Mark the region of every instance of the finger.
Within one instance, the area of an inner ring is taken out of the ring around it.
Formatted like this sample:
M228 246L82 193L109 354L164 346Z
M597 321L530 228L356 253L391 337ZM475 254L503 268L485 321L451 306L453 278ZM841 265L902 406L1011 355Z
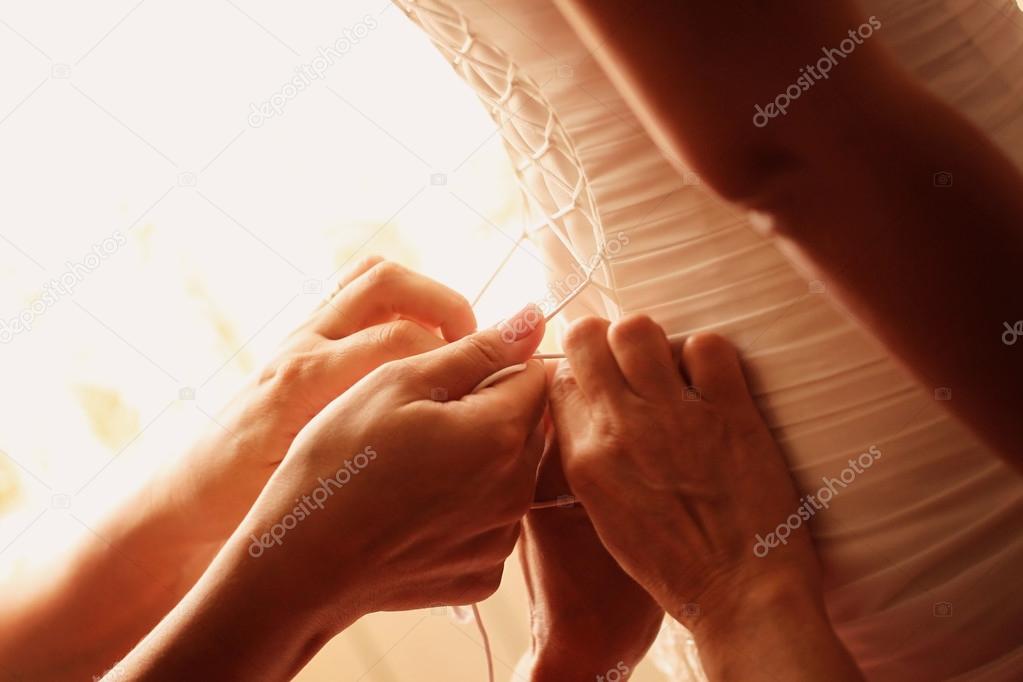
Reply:
M480 419L482 423L503 424L511 424L522 436L522 444L526 443L527 439L541 423L547 401L545 374L540 361L528 361L525 369L480 392L466 397L462 402L466 409L471 411L473 419ZM536 462L531 463L534 476L542 448L539 453L529 453L536 456Z
M417 390L426 398L434 389L443 388L451 400L458 400L467 395L483 381L498 371L526 361L539 345L544 333L544 322L542 313L536 306L531 304L501 325L467 336L434 351L409 360L409 368L417 375L419 383ZM505 393L522 391L524 386L532 386L531 392L535 392L535 384L539 382L542 393L543 373L539 363L529 363L536 366L533 371L525 371L484 389L477 395L483 396L491 392Z
M586 439L591 423L591 417L589 405L575 378L572 367L564 359L559 364L552 381L549 394L551 415L563 465L567 466L575 454L574 444Z
M380 262L342 288L320 312L314 330L328 338L341 338L366 327L402 318L416 321L428 328L440 328L444 338L450 341L459 339L476 329L476 320L468 301L455 291L433 280L391 262Z
M376 255L369 255L358 260L355 264L345 268L339 276L337 281L331 293L321 301L317 309L318 310L328 304L342 288L346 286L373 267L385 260L381 257Z
M560 496L568 494L570 489L562 467L560 450L556 431L550 429L545 431L544 448L538 470L534 496L534 500L545 502L556 499Z
M541 461L545 451L546 437L545 428L538 417L537 422L526 442L523 452L524 465L530 476L530 482L528 499L524 501L528 510L528 505L532 500Z
M646 316L638 315L627 317L612 324L608 332L609 347L628 384L636 394L651 400L661 400L675 397L684 388L672 358L671 349L663 329Z
M508 484L506 492L514 503L515 520L520 520L529 510L534 500L540 462L545 450L545 434L542 424L537 423L529 434L522 449L514 463L518 467L520 472L516 484Z
M399 320L364 329L342 339L321 343L311 352L305 353L284 371L281 379L304 389L302 394L288 393L288 400L302 400L315 415L327 403L349 390L359 379L385 363L432 351L444 345L444 341L414 322Z
M706 399L718 404L747 405L753 402L743 372L737 351L731 343L717 334L701 333L687 338L682 349L682 363L693 385L687 396L692 395L694 399Z
M610 324L607 320L590 316L578 320L569 327L564 340L565 353L572 367L572 371L578 385L589 401L618 402L624 393L630 389L608 345L607 331Z
M370 327L337 341L330 341L318 347L312 356L313 360L307 369L310 374L314 373L315 385L323 387L335 396L339 395L382 364L432 351L444 345L444 341L414 322L400 320L395 322Z

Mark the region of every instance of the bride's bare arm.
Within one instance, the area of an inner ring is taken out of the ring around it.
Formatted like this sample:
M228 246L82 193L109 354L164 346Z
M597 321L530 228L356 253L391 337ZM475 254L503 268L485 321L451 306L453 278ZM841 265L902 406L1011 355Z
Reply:
M1023 353L1001 341L1005 326L1023 317L1023 181L1017 168L976 128L930 94L898 66L877 38L862 35L885 32L882 21L865 16L851 0L798 3L708 3L660 0L624 4L609 0L556 0L664 151L678 165L693 168L721 196L750 210L798 258L928 386L952 388L951 409L1018 468L1023 468L1023 419ZM848 57L837 58L826 78L807 75L806 66L816 66L825 48L838 48L855 44ZM793 84L800 91L783 113L772 104Z

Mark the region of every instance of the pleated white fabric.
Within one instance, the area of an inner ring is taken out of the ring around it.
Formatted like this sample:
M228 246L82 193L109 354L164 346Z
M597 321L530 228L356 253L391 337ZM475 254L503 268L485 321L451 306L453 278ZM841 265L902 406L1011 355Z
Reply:
M806 281L769 241L751 229L745 217L708 194L695 175L673 171L556 9L544 0L395 0L426 31L497 119L535 222L530 230L565 281L551 290L569 290L589 265L596 265L593 284L563 313L568 319L588 311L615 319L627 313L648 313L672 335L712 329L730 338L743 352L758 401L804 494L814 493L849 467L849 459L876 447L882 456L845 485L832 482L834 500L812 518L811 528L826 569L828 607L843 638L871 680L1023 680L1023 486L1020 479L942 410L943 391L919 385L862 329L835 306L824 283ZM1023 166L1023 14L1013 0L868 0L865 5L883 24L875 39L886 40L908 69L991 136L1019 165ZM676 676L691 668L691 645L675 631L659 645L676 652ZM935 343L941 343L942 320L935 320ZM770 527L785 519L764 519Z

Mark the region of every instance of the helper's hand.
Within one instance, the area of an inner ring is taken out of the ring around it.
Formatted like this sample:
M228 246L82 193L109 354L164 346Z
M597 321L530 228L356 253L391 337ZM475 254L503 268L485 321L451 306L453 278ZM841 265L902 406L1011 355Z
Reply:
M472 331L475 324L469 305L455 291L376 258L365 260L343 276L340 289L289 339L275 359L217 419L203 439L120 507L55 564L61 569L35 575L30 582L10 588L22 598L0 610L0 658L11 675L34 679L87 679L108 668L123 656L172 609L206 569L216 552L238 525L289 448L294 437L315 414L364 375L385 362L437 348Z
M418 608L436 604L465 604L488 597L499 585L503 562L515 545L522 517L532 500L543 436L537 427L545 405L546 387L542 364L530 360L526 369L474 394L476 384L502 368L528 360L543 334L542 314L532 305L501 329L489 329L427 353L381 366L331 403L303 429L250 512L199 583L121 669L128 678L179 679L187 671L203 670L203 677L223 679L288 676L334 634L368 611Z
M171 473L184 517L201 516L189 525L203 532L205 540L221 542L232 532L291 445L296 434L332 400L382 363L431 350L474 331L475 319L468 302L461 295L436 282L391 262L370 256L343 274L334 293L286 341L273 359L225 410L201 441Z
M701 335L689 338L682 351L681 373L662 330L646 317L632 317L612 325L595 318L582 319L569 330L565 342L568 361L559 367L551 392L552 408L568 481L585 508L602 541L623 568L657 600L663 608L694 632L711 679L859 679L857 671L832 631L824 609L818 564L805 523L792 533L786 545L773 548L762 557L753 553L758 534L765 534L797 512L800 502L784 460L751 397L735 350L719 336ZM752 659L757 663L751 670L741 667Z
M532 680L600 679L614 669L623 679L637 665L655 638L664 615L662 608L618 564L599 540L583 507L577 504L529 511L525 519L520 547L520 558L529 593L532 631ZM547 445L539 470L536 495L539 500L555 500L571 492L564 477L556 436L552 430L547 433Z

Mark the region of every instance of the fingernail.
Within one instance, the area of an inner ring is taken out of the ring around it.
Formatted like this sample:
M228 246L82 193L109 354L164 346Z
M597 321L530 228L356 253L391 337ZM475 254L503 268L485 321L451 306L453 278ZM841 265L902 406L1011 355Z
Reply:
M499 326L502 340L511 343L518 341L530 335L540 324L543 320L543 312L534 304L530 303L517 313L504 321Z

